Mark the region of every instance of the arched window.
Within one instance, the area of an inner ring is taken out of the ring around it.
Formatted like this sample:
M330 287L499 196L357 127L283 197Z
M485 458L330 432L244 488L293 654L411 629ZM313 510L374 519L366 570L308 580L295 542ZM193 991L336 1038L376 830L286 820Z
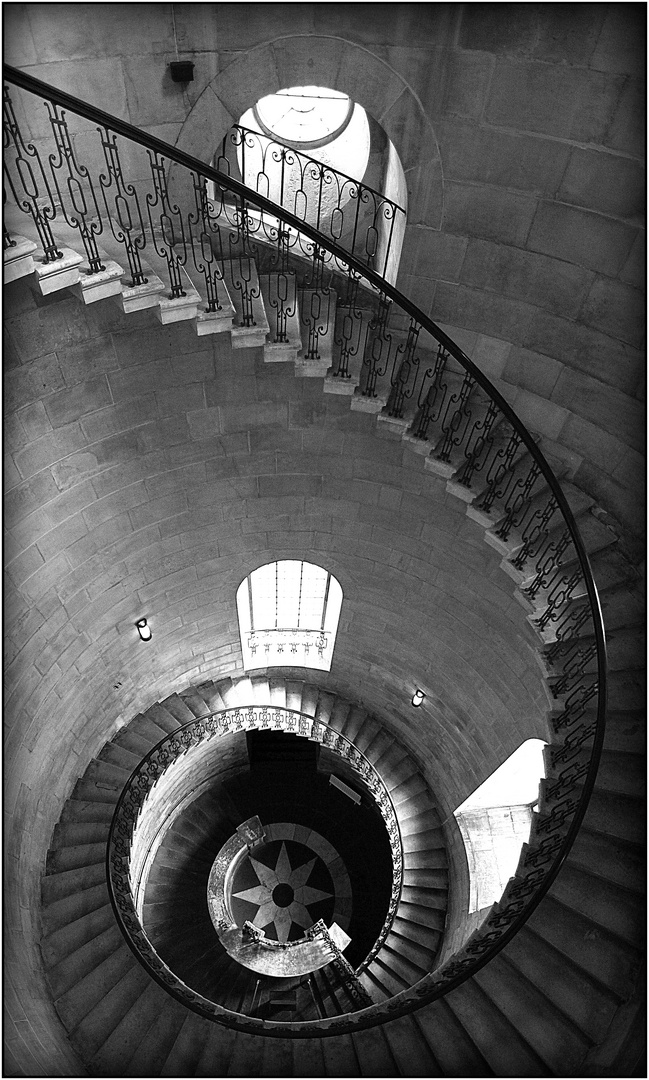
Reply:
M342 599L342 589L336 578L322 567L304 561L286 560L261 566L246 577L237 590L237 605L244 670L269 666L301 666L325 670L330 670Z
M282 207L355 254L395 284L406 225L407 183L397 152L382 126L344 93L326 87L293 86L264 97L240 116L238 123L225 138L212 163L220 170L241 178L246 185ZM250 205L247 211L251 233L261 242L278 222L265 214L265 229L260 229L261 213ZM219 201L213 183L208 185L211 200ZM290 228L285 235L296 238Z
M546 743L539 739L528 739L454 811L466 850L470 882L469 914L492 904L500 898L508 881L516 871L522 847L529 839L533 811L538 800L540 780L545 776L543 753Z

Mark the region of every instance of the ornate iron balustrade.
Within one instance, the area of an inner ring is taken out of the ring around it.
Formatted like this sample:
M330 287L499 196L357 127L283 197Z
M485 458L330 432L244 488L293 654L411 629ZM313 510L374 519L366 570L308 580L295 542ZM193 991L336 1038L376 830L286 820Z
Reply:
M398 256L405 227L405 210L380 191L264 133L235 124L224 137L219 154L215 159L215 168L229 176L236 176L254 190L313 226L326 238L337 243L367 266L383 276L389 276L390 266ZM284 237L288 252L298 244L298 235L289 229Z
M100 185L111 217L92 217L97 188L88 165L71 160L75 148L64 139L47 167L34 144L23 138L7 93L6 161L12 194L21 209L32 216L47 260L56 261L59 252L52 228L59 214L77 230L92 273L93 241L110 227L120 239L134 281L143 272L139 254L154 245L165 263L172 296L182 289L182 268L191 260L203 278L207 309L216 310L226 260L234 261L241 272L244 319L252 318L253 292L248 265L257 255L287 278L290 251L306 265L304 288L326 300L333 276L345 319L332 375L346 379L350 355L361 355L360 393L371 401L388 381L383 415L408 429L418 444L432 443L430 457L443 472L453 456L460 462L453 481L469 494L477 477L483 484L474 512L498 526L503 544L521 541L515 557L521 592L532 608L531 619L547 649L545 656L557 704L550 717L555 741L547 752L551 776L542 786L539 812L516 875L483 925L449 962L388 1002L345 1018L308 1025L273 1025L269 1034L307 1036L368 1026L442 996L489 962L519 930L551 886L579 830L593 788L604 737L606 690L606 647L599 601L586 549L566 497L536 441L501 394L462 350L408 299L364 262L300 218L234 179L112 117L15 69L5 68L7 80L47 101L53 124L65 124L64 108L95 122L101 137ZM153 190L146 193L148 226L142 215L137 185L123 179L117 136L147 149ZM172 165L180 170L191 194L181 207L169 193L168 176ZM57 204L53 174L63 173L74 213ZM155 955L147 966L161 982L169 979ZM374 311L364 330L361 317L364 303ZM102 226L85 229L85 217ZM190 1006L208 1015L202 1002ZM115 891L116 911L124 895ZM253 232L264 240L255 247Z
M392 855L393 877L390 901L381 931L368 955L354 972L357 978L380 951L390 930L399 906L403 881L403 850L397 816L388 791L376 770L350 740L324 723L299 712L283 708L251 706L217 712L190 722L172 734L165 737L146 755L133 772L119 798L109 832L107 859L109 890L116 916L130 946L155 977L165 966L148 939L137 914L137 896L141 893L140 870L133 871L132 850L137 841L138 822L145 808L148 795L169 768L195 746L204 746L215 738L250 730L272 730L283 731L318 742L346 761L360 778L372 796L384 820ZM186 992L195 994L178 979L178 997L187 1002ZM212 1002L217 1011L211 1018L219 1019L222 1007ZM140 868L144 861L141 852L137 862ZM168 975L164 984L170 988L172 984Z

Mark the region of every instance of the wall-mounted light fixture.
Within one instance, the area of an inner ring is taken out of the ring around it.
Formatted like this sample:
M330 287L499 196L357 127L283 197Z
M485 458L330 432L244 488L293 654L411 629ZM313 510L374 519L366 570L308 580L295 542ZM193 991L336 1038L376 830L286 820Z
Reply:
M169 63L170 74L173 82L178 83L188 83L194 80L194 63L189 61L181 61L177 60Z
M150 641L152 637L152 632L145 617L140 619L135 622L141 640L146 641Z
M425 699L425 695L423 691L416 687L415 693L413 695L411 703L413 707L420 707Z

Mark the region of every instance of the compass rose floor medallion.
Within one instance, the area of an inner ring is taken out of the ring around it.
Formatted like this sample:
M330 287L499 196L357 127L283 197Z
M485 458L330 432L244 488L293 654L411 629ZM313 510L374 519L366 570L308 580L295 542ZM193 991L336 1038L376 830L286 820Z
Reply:
M288 823L275 823L264 827L265 839L248 854L236 871L230 892L233 917L240 927L247 919L265 931L266 938L284 943L302 938L306 929L322 918L329 927L335 920L343 929L348 925L351 912L351 886L342 860L330 843L313 830Z

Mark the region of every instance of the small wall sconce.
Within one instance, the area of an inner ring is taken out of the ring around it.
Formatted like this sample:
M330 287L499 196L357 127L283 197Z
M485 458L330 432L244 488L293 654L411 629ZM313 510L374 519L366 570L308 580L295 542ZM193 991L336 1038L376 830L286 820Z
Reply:
M425 699L425 693L418 688L417 687L413 695L411 703L413 707L420 707Z
M172 81L176 83L188 83L194 80L194 63L190 61L179 61L177 60L169 63L170 72Z
M141 640L146 641L150 641L152 637L152 632L145 617L140 619L135 622Z

